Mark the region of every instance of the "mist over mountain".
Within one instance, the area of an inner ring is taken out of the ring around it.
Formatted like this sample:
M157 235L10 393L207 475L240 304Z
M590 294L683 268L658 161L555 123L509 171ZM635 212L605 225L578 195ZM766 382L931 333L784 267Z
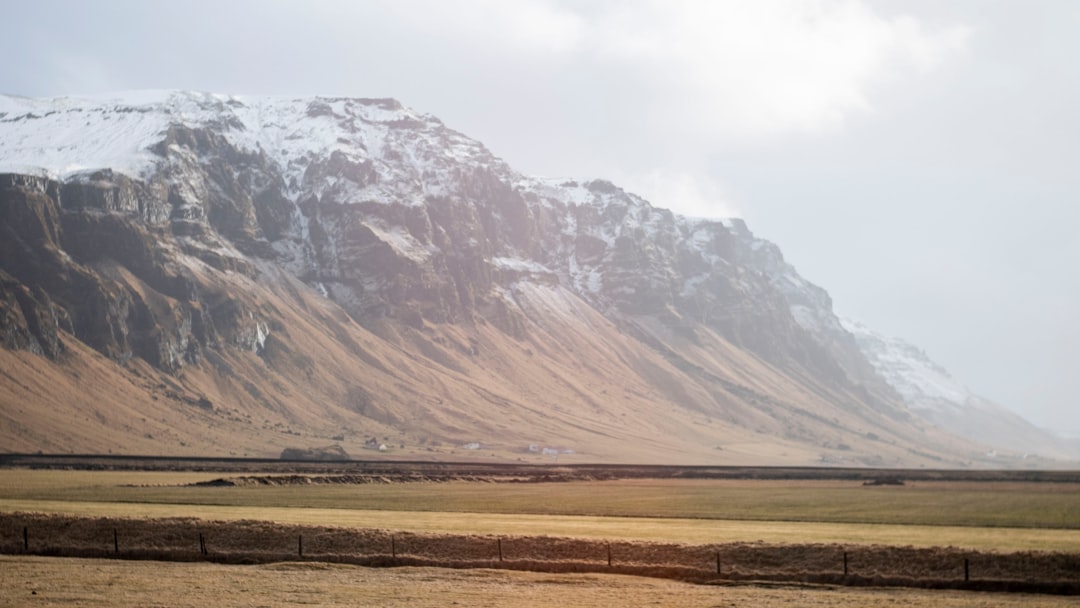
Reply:
M391 99L253 98L162 90L80 99L0 98L0 442L11 451L148 453L276 456L284 450L339 446L353 457L470 458L628 462L906 466L1047 466L1047 461L1009 452L1027 450L976 429L963 438L944 420L919 410L868 352L865 340L837 319L827 292L801 278L775 245L757 238L743 221L681 217L600 178L552 179L520 174L476 141Z
M1080 446L1064 437L1039 428L1010 410L974 393L955 379L945 368L931 360L924 351L898 338L884 336L855 321L842 318L842 326L853 334L862 351L881 376L899 392L914 413L948 431L999 448L1004 448L1030 455L1039 455L1065 459L1080 459Z

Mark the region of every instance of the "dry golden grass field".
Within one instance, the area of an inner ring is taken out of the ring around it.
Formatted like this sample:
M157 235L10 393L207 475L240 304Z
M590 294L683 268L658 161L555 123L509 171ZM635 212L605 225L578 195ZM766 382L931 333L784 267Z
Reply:
M604 608L612 606L668 606L686 608L754 607L865 608L907 606L931 606L943 608L983 608L1060 607L1080 605L1076 598L1054 596L895 589L858 589L831 586L764 584L715 586L656 579L610 575L549 575L545 573L482 569L450 570L439 568L366 568L337 564L287 563L247 566L194 563L123 562L119 560L0 556L0 606L147 608L158 607L182 608L276 606L423 608L442 608L448 606L538 608Z
M709 542L815 542L965 547L984 550L1015 551L1034 550L1080 552L1080 484L1004 482L919 482L897 487L867 487L853 481L668 480L627 480L557 483L482 483L474 482L216 487L192 487L185 485L230 476L216 473L104 471L100 472L0 469L0 512L30 511L120 517L194 517L223 520L256 519L296 524L331 525L461 534L527 534L694 543Z
M852 552L852 564L876 581L896 577L963 580L963 556L972 555L976 574L996 580L1035 581L1044 568L1053 581L1076 583L1080 576L1080 484L1062 483L928 481L893 487L867 487L853 481L630 480L554 483L487 483L481 482L204 486L188 485L230 476L222 473L47 471L0 468L0 518L4 524L3 552L19 552L27 521L37 543L40 531L78 540L72 552L54 549L56 555L103 555L119 527L125 550L154 548L154 525L141 532L132 518L188 518L157 550L198 553L187 527L206 529L218 547L257 552L260 561L289 560L301 533L311 553L337 560L360 535L382 548L391 537L420 556L395 563L496 565L495 542L515 567L530 568L533 561L560 574L528 574L503 571L396 568L388 571L307 562L281 565L163 564L170 576L139 578L146 562L55 559L27 556L1 558L0 603L28 591L51 592L50 600L32 594L34 605L193 605L214 596L217 582L246 590L232 605L279 605L309 599L316 605L513 605L530 606L673 605L686 606L1069 605L1068 598L947 591L875 590L809 586L700 586L603 574L565 574L585 563L586 571L604 565L603 546L625 562L622 572L690 572L695 580L722 553L725 564L738 563L728 581L787 576L793 570L804 581L824 581L818 570L838 571L841 550ZM126 519L73 520L71 525L29 512ZM933 562L895 575L895 564L907 561ZM269 554L258 544L280 536L280 545ZM70 525L97 527L89 541L85 530L65 530ZM807 563L789 566L794 551ZM569 550L573 563L557 564Z
M770 585L708 586L639 577L597 574L551 574L482 569L468 570L417 568L374 569L338 564L284 562L257 566L0 556L0 606L147 608L158 606L177 608L288 606L419 608L442 608L446 606L540 608L604 608L612 606L667 606L685 608L753 607L797 607L816 608L921 606L947 608L1003 608L1076 606L1074 597L902 589L874 589L800 585Z

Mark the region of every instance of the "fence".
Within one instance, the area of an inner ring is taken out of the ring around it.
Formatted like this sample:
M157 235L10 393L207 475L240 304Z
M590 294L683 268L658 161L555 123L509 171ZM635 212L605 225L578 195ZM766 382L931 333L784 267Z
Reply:
M499 536L424 534L368 529L286 525L261 521L222 522L191 519L128 519L0 513L0 553L62 556L256 563L296 560L339 562L370 566L419 566L503 568L547 572L606 572L678 579L702 583L721 583L753 580L1080 594L1080 554L1053 552L991 553L948 548L923 548L874 545L846 547L832 544L795 544L735 543L691 545L537 536Z

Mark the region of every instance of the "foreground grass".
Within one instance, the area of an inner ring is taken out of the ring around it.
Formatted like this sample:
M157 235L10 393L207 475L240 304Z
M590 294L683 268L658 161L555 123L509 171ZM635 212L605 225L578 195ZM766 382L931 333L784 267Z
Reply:
M953 546L1006 551L1035 550L1080 551L1080 485L1025 483L921 483L900 487L864 487L854 482L816 481L803 482L687 480L636 480L534 484L446 483L246 487L176 487L224 475L204 473L0 470L0 511L30 511L126 517L164 517L187 516L211 519L261 519L286 523L330 525L453 533L524 534L700 543L745 541Z
M691 608L724 606L821 607L934 606L948 608L1018 607L1022 606L1053 607L1076 605L1075 598L898 589L862 589L782 585L702 586L663 580L600 574L543 574L494 570L453 571L428 568L371 569L340 565L305 563L283 563L260 566L236 566L196 563L124 562L106 560L0 556L0 606L107 606L120 608L154 606L171 607L313 605L329 607L377 605L392 608L422 608L458 605L480 608L493 606L587 608L614 606L676 606Z

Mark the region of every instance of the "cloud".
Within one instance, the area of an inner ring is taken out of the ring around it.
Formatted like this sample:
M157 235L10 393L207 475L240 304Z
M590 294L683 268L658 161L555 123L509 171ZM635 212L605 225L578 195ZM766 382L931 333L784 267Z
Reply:
M493 53L518 52L561 53L578 49L585 31L585 21L577 14L545 0L516 0L510 3L503 0L464 0L453 2L438 0L398 0L387 5L388 9L399 18L424 30L430 35L451 38L460 44L483 46Z
M427 0L411 0L390 4L397 17L440 38L498 53L544 56L568 70L587 68L601 79L594 86L623 94L628 105L646 104L645 115L637 118L659 127L714 136L741 137L824 131L841 126L850 115L872 111L874 86L905 82L965 52L973 30L964 25L930 26L910 16L884 16L858 0L756 0L748 3L705 0L647 0L631 3L609 1L561 4L553 0L438 2Z
M49 68L47 74L50 81L45 85L48 88L75 94L97 92L103 90L112 90L118 88L117 81L109 67L100 59L90 54L72 52L61 48L51 50L47 56Z
M650 85L667 89L667 99L691 114L698 128L706 127L714 133L737 136L820 131L840 126L848 115L872 110L871 88L880 83L896 82L937 66L965 49L972 30L964 26L931 28L910 17L884 17L858 1L777 0L734 3L703 0L653 1L618 7L603 23L596 22L596 53L635 66Z
M680 214L692 217L702 217L715 219L737 217L741 215L720 184L703 175L681 170L657 169L648 172L621 176L617 180L624 188L649 200L654 206L669 209Z

